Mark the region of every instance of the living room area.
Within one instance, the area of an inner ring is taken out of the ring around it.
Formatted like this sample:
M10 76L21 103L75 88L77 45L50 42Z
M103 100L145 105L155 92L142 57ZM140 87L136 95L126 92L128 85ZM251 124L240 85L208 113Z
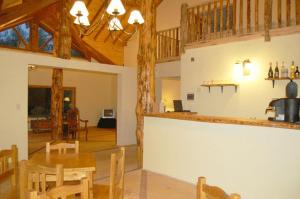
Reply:
M116 138L117 132L116 127L117 93L117 74L108 73L63 69L63 117L63 128L62 139L70 140L75 139L75 135L70 132L68 136L69 128L67 116L70 111L76 108L79 112L80 124L80 131L77 132L77 138L81 141L81 150L92 152L116 147ZM47 67L31 66L28 69L28 154L29 156L38 151L44 150L46 142L55 142L52 135L51 112L51 101L52 69ZM88 131L86 139L85 135Z

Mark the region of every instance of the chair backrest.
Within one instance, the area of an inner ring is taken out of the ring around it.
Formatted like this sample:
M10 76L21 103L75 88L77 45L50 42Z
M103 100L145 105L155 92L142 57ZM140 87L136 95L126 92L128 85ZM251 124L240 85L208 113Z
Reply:
M109 199L123 199L124 195L124 183L125 163L125 148L123 147L121 147L120 151L111 155L111 159L110 178Z
M20 173L20 181L22 181L22 186L23 190L21 190L21 195L23 192L23 194L27 192L33 190L42 193L46 192L47 184L47 182L56 182L56 186L60 186L63 185L64 178L64 174L63 165L56 165L56 167L46 167L39 165L30 164L28 161L24 160L22 162L21 160Z
M75 185L69 185L59 186L52 189L51 190L44 193L40 193L40 195L37 191L33 191L29 193L29 199L45 199L49 198L54 199L64 199L70 196L73 196L75 199L75 195L79 194L81 195L81 199L88 199L89 197L89 188L88 181L85 177L81 180L81 184Z
M241 199L240 195L238 194L233 194L229 195L225 193L225 191L220 188L216 186L211 186L206 184L206 180L205 177L200 177L198 178L197 189L197 199Z
M69 110L68 110L66 119L68 123L68 128L74 130L76 130L78 128L79 118L79 110L77 108L73 108Z
M65 154L67 153L67 149L74 149L76 154L80 153L79 152L79 141L75 141L75 143L63 143L53 144L51 145L48 141L46 144L46 153L49 153L53 150L57 150L59 154Z
M17 179L18 161L18 150L16 145L12 145L11 148L12 149L2 150L0 152L0 181L5 180L6 178L10 176L11 178L11 184L14 186L16 186Z

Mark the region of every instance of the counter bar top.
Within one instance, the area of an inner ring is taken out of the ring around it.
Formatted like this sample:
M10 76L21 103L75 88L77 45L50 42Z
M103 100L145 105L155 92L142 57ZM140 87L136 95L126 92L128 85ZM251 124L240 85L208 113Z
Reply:
M194 113L182 112L181 113L170 112L168 113L149 113L144 115L147 117L152 117L165 118L174 119L185 120L201 122L216 123L230 124L245 125L253 126L272 127L276 128L295 129L300 129L300 125L298 124L289 123L285 122L277 122L265 120L256 119L252 119L238 118L230 117L210 116L198 115Z

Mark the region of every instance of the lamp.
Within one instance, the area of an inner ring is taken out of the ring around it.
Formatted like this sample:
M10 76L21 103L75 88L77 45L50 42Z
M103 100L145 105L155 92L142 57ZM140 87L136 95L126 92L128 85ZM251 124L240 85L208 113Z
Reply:
M70 100L71 102L70 97L65 97L64 100L64 102L70 102Z
M144 24L144 20L140 11L138 10L133 10L130 14L128 20L128 24L136 26L134 32L128 32L124 30L120 20L119 20L118 16L125 14L126 10L121 0L104 0L107 5L106 12L103 13L101 17L92 24L90 24L88 17L89 13L87 8L83 0L75 0L74 4L70 11L70 14L75 17L74 23L80 26L80 35L88 35L98 28L99 25L105 20L108 26L108 30L110 31L110 35L115 39L114 32L121 31L127 35L134 35L138 30L138 25ZM120 38L116 38L123 42Z
M118 16L116 15L121 15L125 14L126 11L121 1L122 0L111 0L110 4L109 5L106 10L106 11L108 14Z
M253 66L253 65L249 59L247 59L243 61L243 75L245 76L249 76L250 74L251 69Z

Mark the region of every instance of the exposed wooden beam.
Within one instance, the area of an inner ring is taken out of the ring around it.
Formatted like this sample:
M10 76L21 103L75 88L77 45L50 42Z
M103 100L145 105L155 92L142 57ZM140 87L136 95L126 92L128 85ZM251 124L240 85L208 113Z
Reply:
M144 131L143 133L144 125L144 113L148 113L153 111L155 103L155 77L156 49L156 6L154 5L154 1L146 0L141 0L141 11L144 17L145 21L144 25L140 29L139 43L139 47L137 59L138 59L137 76L138 87L137 92L137 98L136 113L137 123L136 132L138 148L139 160L140 165L142 166L143 158L143 143Z
M73 42L74 42L82 48L80 49L82 49L92 57L100 63L114 64L114 62L109 59L101 54L95 49L92 47L79 37L79 32L73 25L72 30L72 36Z
M92 26L96 25L94 24L99 15L101 14L105 7L105 3L106 4L104 1L101 6L98 10L96 14L94 16L91 21L91 26ZM88 30L85 31L85 32L86 33Z
M37 20L34 19L29 22L30 24L30 46L31 50L35 52L39 51L38 34L38 30L39 24Z
M16 22L19 22L25 19L27 19L31 17L37 12L42 9L47 7L59 1L60 0L29 0L20 5L15 6L7 9L1 10L0 15L0 30L4 29L12 24L16 24Z
M2 10L3 0L0 0L0 12Z

